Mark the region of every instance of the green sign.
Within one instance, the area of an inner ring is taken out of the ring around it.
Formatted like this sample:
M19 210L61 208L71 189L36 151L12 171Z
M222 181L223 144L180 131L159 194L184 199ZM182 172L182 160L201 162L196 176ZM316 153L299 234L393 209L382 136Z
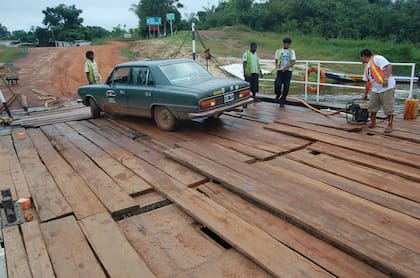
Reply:
M166 15L166 19L169 20L175 20L175 13L167 13Z
M146 24L149 26L158 25L162 25L162 21L160 17L146 17Z

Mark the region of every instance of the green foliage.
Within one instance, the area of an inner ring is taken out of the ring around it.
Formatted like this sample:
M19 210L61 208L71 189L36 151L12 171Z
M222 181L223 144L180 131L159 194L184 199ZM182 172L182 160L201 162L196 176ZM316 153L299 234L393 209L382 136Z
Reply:
M24 50L24 49L16 47L10 47L0 46L0 63L10 62L22 56L26 53Z
M5 26L3 26L0 22L0 39L5 39L9 37L10 35L10 33Z

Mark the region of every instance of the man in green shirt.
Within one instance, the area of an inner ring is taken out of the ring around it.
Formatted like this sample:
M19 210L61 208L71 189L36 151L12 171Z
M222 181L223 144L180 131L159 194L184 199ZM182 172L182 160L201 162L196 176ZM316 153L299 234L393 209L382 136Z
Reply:
M86 57L87 59L85 63L85 71L87 79L90 85L91 84L97 84L101 82L101 78L98 67L95 60L94 59L94 52L92 51L87 51L86 53Z
M250 89L253 95L254 99L255 99L256 94L259 90L259 76L262 75L261 69L259 61L259 58L256 52L257 46L258 45L254 42L253 41L250 45L250 50L246 51L243 55L243 69L245 82L246 81L250 83Z

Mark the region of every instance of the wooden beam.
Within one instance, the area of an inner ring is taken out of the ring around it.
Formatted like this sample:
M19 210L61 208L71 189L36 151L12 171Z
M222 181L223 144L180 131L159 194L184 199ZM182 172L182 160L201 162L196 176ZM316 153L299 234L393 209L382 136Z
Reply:
M41 230L55 273L59 277L66 277L70 278L79 277L84 277L88 278L95 277L106 277L106 276L100 264L97 260L81 230L77 222L73 216L69 216L62 218L47 222L41 224Z
M80 221L84 232L93 249L110 277L130 277L134 278L141 277L155 277L155 276L129 243L109 214L105 212L85 218Z

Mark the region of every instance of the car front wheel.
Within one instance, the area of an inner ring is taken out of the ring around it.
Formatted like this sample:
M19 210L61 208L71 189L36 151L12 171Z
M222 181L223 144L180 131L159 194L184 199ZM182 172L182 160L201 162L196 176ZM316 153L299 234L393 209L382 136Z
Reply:
M178 122L174 115L172 114L168 108L161 106L157 106L154 110L154 120L157 126L161 129L167 131L171 131L175 129L177 125Z
M89 98L89 104L92 118L99 118L101 112L99 107L96 103L92 98Z

